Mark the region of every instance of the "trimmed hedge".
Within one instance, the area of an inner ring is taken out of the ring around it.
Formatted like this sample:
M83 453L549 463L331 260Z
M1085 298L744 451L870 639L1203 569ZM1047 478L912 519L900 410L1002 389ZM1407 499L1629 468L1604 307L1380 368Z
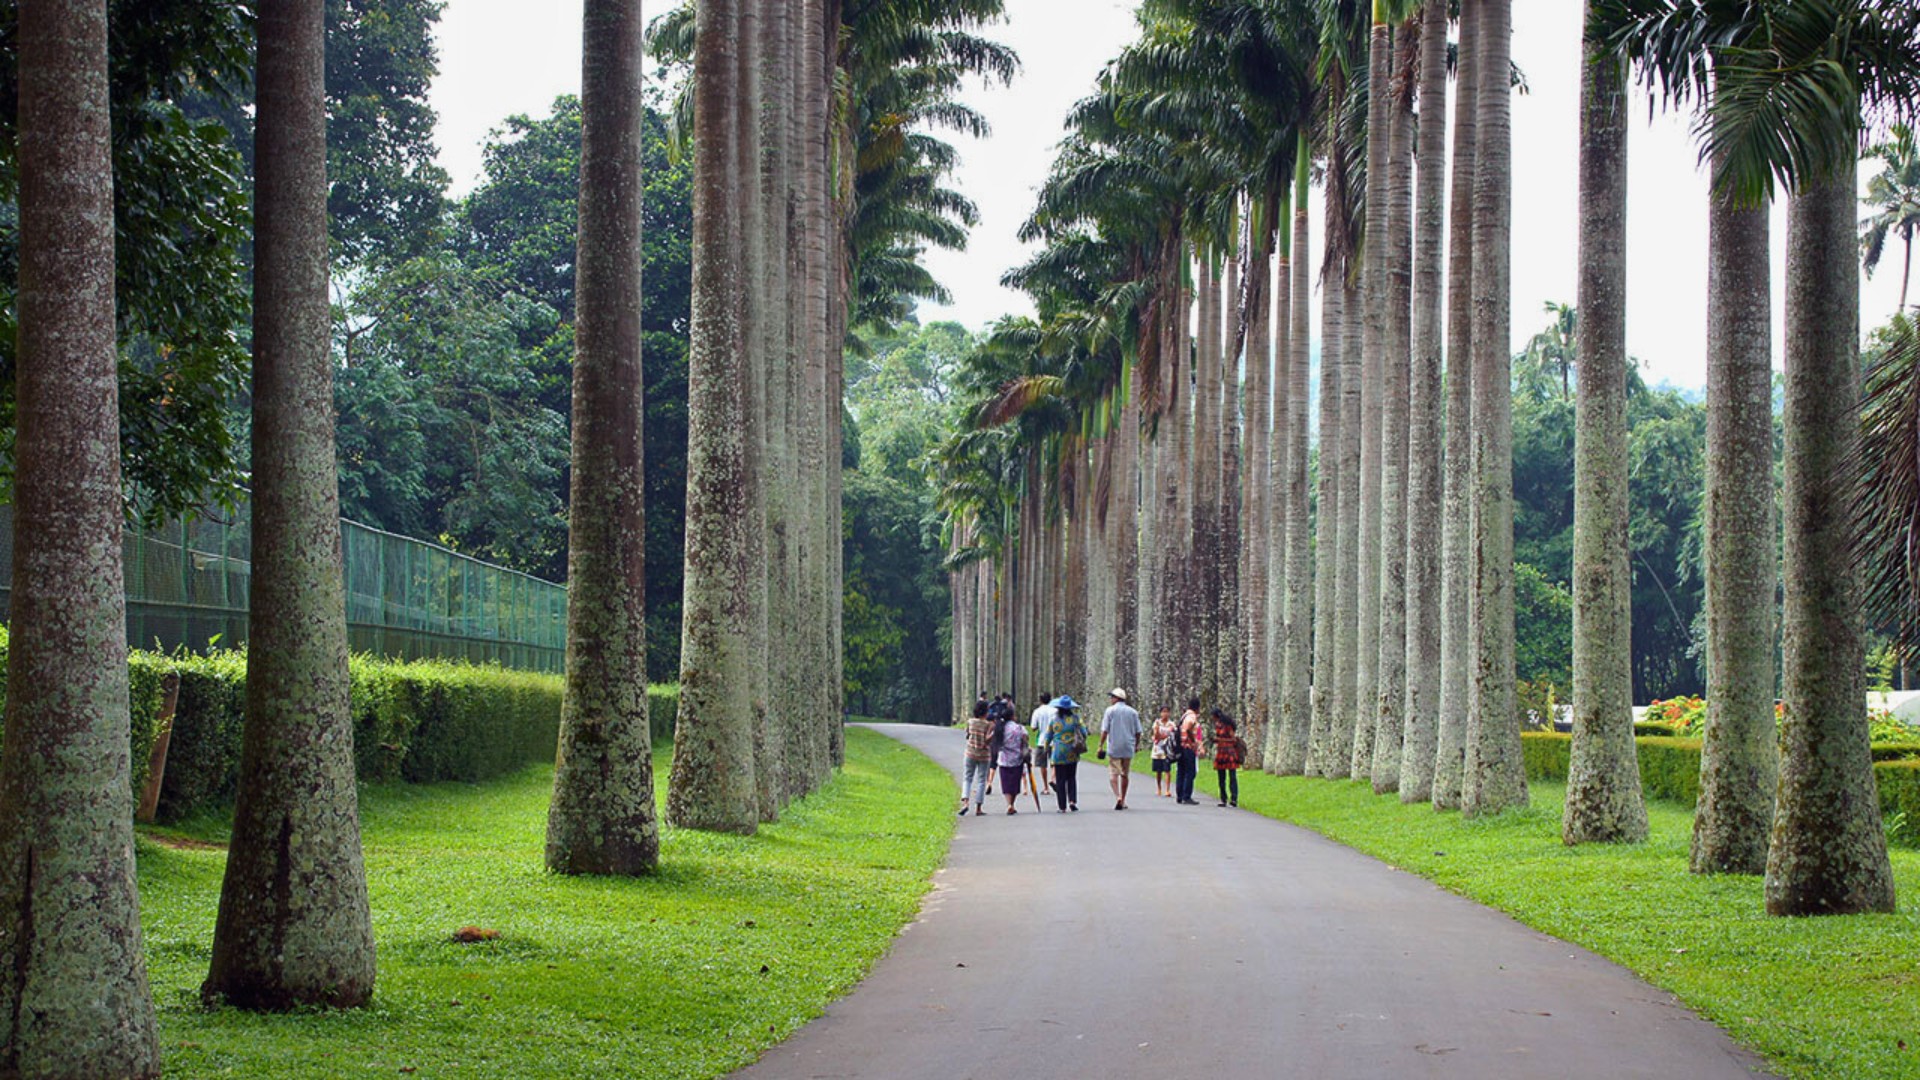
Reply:
M1645 795L1693 806L1697 802L1700 764L1700 739L1644 737L1637 739L1642 784ZM1913 751L1913 747L1885 745L1875 747L1875 774L1882 808L1894 841L1909 846L1920 846L1920 758L1895 759L1881 758L1881 751ZM1522 734L1524 761L1529 779L1565 781L1570 767L1571 735L1559 733L1527 732Z
M1675 737L1681 734L1674 724L1654 721L1639 721L1634 724L1635 736Z
M563 680L559 676L444 660L392 661L362 655L351 660L351 705L358 779L367 782L479 781L552 759L557 742ZM196 811L230 804L237 786L246 679L244 652L228 650L206 655L134 652L129 656L133 792L144 786L161 710L164 680L171 672L181 678L158 814L161 821L177 820ZM650 728L655 741L670 739L677 715L678 686L649 687ZM0 701L3 697L7 638L0 625Z
M1909 846L1920 846L1920 759L1878 763L1875 770L1883 813L1890 824L1892 837L1896 842Z

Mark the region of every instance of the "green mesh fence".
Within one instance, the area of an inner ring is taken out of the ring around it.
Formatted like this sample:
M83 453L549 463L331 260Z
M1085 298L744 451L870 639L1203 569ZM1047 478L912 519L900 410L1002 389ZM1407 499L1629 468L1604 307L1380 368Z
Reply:
M342 520L348 635L353 650L406 659L435 657L497 663L517 669L559 672L564 666L566 589L562 586L461 555L446 548ZM245 504L232 515L168 523L159 529L127 529L124 540L129 645L134 647L203 650L213 645L236 646L246 642L250 575L250 522ZM14 517L10 506L0 506L0 618L9 610Z

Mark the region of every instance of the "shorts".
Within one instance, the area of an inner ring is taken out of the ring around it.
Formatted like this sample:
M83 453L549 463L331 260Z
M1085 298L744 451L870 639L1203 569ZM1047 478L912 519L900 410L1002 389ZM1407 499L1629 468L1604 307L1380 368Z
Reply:
M1130 771L1131 758L1108 757L1107 762L1110 775L1117 777Z
M1169 758L1158 758L1152 758L1152 768L1154 773L1166 773L1172 771L1173 765L1173 760Z
M1044 768L1051 763L1051 752L1049 748L1044 746L1036 746L1032 752L1032 764Z

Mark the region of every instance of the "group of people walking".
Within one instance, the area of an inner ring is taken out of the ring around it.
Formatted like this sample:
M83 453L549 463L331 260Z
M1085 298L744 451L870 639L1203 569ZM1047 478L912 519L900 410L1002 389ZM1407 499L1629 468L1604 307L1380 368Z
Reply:
M1052 794L1059 814L1079 811L1078 766L1094 735L1080 717L1082 706L1070 696L1044 696L1022 724L1010 693L989 701L984 695L975 701L967 729L960 815L981 815L996 783L1009 815L1018 813L1017 801L1024 789L1033 790L1037 809L1040 795ZM1099 723L1097 758L1106 762L1115 811L1127 809L1133 759L1144 744L1151 759L1157 797L1172 797L1181 805L1198 805L1194 792L1200 755L1211 755L1219 789L1219 807L1238 806L1238 774L1246 755L1235 721L1218 708L1211 711L1211 725L1202 720L1199 697L1190 698L1178 722L1164 705L1148 730L1122 688L1114 688Z

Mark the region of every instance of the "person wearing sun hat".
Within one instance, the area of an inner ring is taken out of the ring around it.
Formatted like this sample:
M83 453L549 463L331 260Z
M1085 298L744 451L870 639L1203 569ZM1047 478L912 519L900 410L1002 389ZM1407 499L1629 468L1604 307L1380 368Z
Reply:
M1078 716L1079 705L1068 695L1053 700L1054 718L1045 735L1045 745L1049 748L1053 775L1053 788L1059 812L1077 812L1077 768L1080 756L1086 749L1088 731Z
M1141 736L1141 722L1138 712L1130 706L1125 689L1116 687L1109 693L1110 703L1102 717L1100 756L1108 761L1110 788L1116 797L1115 810L1125 810L1129 785L1131 760L1135 753Z

